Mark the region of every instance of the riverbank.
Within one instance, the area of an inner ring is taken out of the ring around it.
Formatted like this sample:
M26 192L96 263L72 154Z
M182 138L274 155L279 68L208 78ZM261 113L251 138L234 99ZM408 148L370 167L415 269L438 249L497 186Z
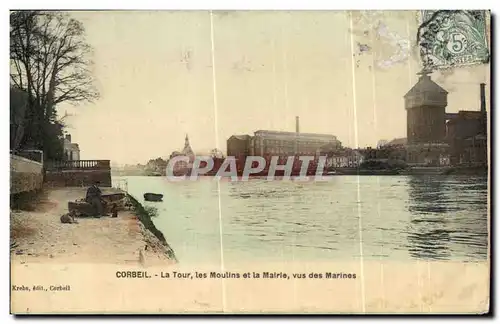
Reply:
M59 189L47 189L41 194L36 202L24 210L11 210L11 262L24 264L53 262L58 263L94 263L124 265L163 265L176 263L175 256L164 240L160 241L151 231L152 227L147 221L147 216L141 214L139 209L120 211L117 218L106 217L96 218L77 218L78 224L64 224L60 222L60 216L68 212L68 202L84 197L86 192L85 188L61 188ZM109 189L105 188L103 194L117 193L117 189Z

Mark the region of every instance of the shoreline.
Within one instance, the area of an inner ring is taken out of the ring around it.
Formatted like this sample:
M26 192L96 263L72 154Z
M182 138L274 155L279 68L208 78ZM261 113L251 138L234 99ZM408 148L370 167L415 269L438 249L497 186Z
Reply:
M331 173L326 172L318 176L329 178L327 177L349 176L488 176L490 170L486 167L415 167L417 168L405 169L369 169L347 168L340 168ZM113 174L114 177L168 177L164 174L159 175L145 174L140 175L136 174ZM267 179L268 174L264 172L248 175L248 179ZM215 173L211 172L211 173L196 175L200 178L215 178L217 177ZM280 179L285 175L282 172L274 175L273 178ZM177 176L185 176L186 180L190 180L190 173L174 175ZM299 178L300 175L293 173L289 176L292 178ZM315 176L315 173L307 173L306 177L310 178ZM241 172L237 172L236 176L239 178L243 176ZM231 176L223 175L219 178L231 178Z
M35 201L25 208L10 209L10 237L11 241L10 254L11 265L20 263L25 265L37 263L89 263L100 264L131 265L147 267L155 265L169 265L177 263L174 253L159 230L158 231L140 203L133 204L132 208L119 210L117 218L107 217L94 218L90 217L76 217L77 224L62 224L59 217L68 212L68 202L84 197L86 189L75 187L65 187L63 188L44 188ZM123 190L111 188L102 188L103 194L122 193L132 202L131 196Z
M178 261L175 255L175 253L166 240L163 233L159 230L157 228L152 220L152 216L136 198L125 191L126 198L127 197L133 206L135 212L141 227L141 231L143 234L145 241L152 246L154 250L158 250L158 252L164 253L168 258L173 260L177 263Z

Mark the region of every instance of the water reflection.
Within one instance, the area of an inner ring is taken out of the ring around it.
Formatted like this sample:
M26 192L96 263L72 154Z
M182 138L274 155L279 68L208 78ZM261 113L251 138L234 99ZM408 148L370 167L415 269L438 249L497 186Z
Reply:
M129 190L138 198L147 190L164 193L164 201L156 205L160 214L154 221L157 227L163 232L181 262L217 261L221 259L221 243L223 243L224 262L234 262L265 259L280 262L291 260L342 260L360 257L360 238L362 234L363 258L385 258L393 260L424 259L468 260L481 260L487 257L488 236L487 199L487 178L422 176L418 177L358 177L342 176L329 183L254 180L245 182L220 182L220 188L215 181L191 181L166 184L156 177L137 177L129 180ZM360 231L360 217L363 225Z
M458 251L463 254L465 258L477 258L479 253L481 257L485 257L487 244L485 238L487 234L486 196L485 187L475 180L471 183L470 179L458 179L450 177L424 176L413 176L408 179L408 189L409 199L407 207L410 214L410 221L407 227L408 252L413 257L419 259L450 259L451 255ZM480 198L474 200L473 206L470 206L471 193Z

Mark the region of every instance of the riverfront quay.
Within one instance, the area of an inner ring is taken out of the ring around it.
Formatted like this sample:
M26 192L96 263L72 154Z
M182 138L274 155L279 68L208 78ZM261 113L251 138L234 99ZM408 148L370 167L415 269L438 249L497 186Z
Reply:
M11 264L23 264L27 266L33 263L58 263L62 264L77 263L109 264L122 265L142 265L171 264L175 262L168 254L170 248L160 241L141 221L136 209L119 211L117 218L106 217L96 218L75 218L79 222L75 224L64 224L60 222L60 216L68 212L68 202L85 197L86 188L68 187L56 189L47 189L39 195L38 201L32 203L30 210L11 210ZM102 188L104 194L116 193L118 189Z

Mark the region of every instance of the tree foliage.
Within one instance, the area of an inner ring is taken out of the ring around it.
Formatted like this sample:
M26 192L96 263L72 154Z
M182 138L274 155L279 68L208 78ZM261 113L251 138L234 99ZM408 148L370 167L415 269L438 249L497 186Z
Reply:
M216 148L215 148L210 151L210 157L215 158L223 159L224 157L224 155L222 151Z
M146 171L149 172L162 174L166 172L166 168L168 164L168 162L160 157L159 157L155 159L150 159L147 163L145 167Z
M63 103L75 104L86 101L90 102L97 98L98 94L93 85L93 79L90 69L92 63L89 59L91 52L91 48L85 41L84 29L82 23L70 17L68 13L58 12L28 11L16 11L10 13L10 60L11 70L10 75L11 87L26 94L26 106L22 126L24 128L22 138L17 140L13 144L23 147L42 149L46 154L48 158L57 158L62 149L62 130L64 126L63 122L57 118L56 105Z

